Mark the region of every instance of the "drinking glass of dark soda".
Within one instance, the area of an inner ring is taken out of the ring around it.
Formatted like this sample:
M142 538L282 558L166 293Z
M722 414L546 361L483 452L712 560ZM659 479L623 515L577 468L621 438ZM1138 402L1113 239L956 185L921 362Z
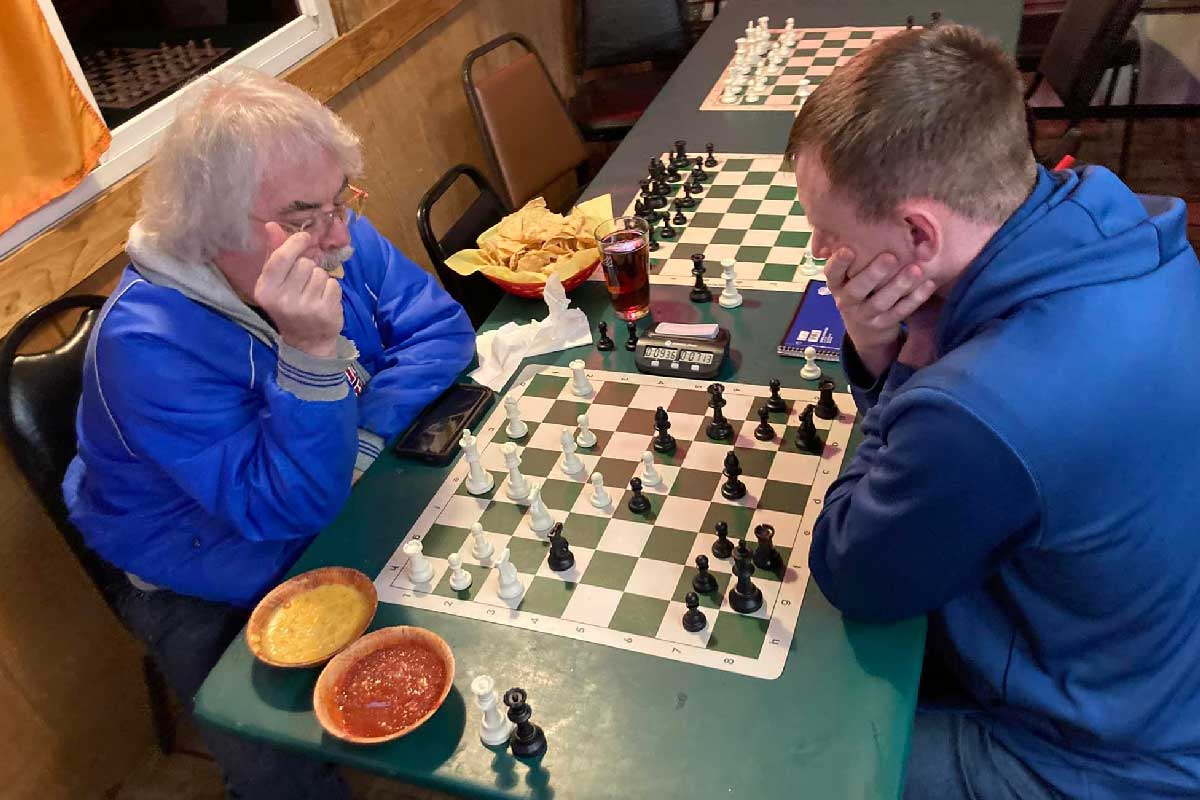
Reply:
M631 322L649 314L649 228L645 220L637 217L619 217L600 224L596 230L596 237L601 252L604 275L614 308L621 318Z

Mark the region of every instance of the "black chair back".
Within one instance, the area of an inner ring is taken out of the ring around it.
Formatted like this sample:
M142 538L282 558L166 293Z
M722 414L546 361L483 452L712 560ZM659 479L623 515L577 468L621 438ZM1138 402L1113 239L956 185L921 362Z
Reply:
M1120 46L1142 4L1141 0L1069 0L1056 25L1039 64L1038 71L1052 87L1068 110L1086 108L1091 102L1116 51Z
M677 63L685 54L689 45L681 0L577 0L576 30L578 71L649 61Z
M34 311L18 322L0 346L0 431L17 465L49 516L106 600L110 597L109 589L123 579L120 573L97 557L85 544L81 535L70 523L61 488L64 473L77 450L75 420L82 389L83 363L89 337L106 298L95 295L79 295L60 298ZM20 354L22 347L35 332L63 312L75 308L85 309L72 332L58 346L43 352Z
M503 291L481 275L463 276L448 268L445 263L447 257L462 250L476 247L479 234L496 224L511 210L482 174L474 166L459 164L450 169L427 191L418 204L417 225L424 246L443 286L465 308L476 330L483 323L503 296ZM479 193L459 218L452 223L440 238L434 234L431 217L433 208L460 177L468 177Z

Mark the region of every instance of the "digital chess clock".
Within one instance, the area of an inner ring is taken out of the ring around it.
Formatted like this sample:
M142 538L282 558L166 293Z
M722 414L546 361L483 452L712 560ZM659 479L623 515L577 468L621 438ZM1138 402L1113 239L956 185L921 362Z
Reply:
M708 379L717 376L728 354L731 338L729 332L715 323L707 324L683 324L662 322L639 338L634 354L636 368L641 372L656 375Z

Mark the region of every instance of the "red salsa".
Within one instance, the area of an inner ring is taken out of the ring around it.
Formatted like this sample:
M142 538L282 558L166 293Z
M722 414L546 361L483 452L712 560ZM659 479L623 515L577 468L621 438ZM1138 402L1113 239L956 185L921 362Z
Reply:
M343 729L355 736L370 737L383 736L408 727L417 722L436 705L441 695L446 676L443 662L435 653L422 645L400 644L378 650L364 657L348 670L334 690L334 702Z

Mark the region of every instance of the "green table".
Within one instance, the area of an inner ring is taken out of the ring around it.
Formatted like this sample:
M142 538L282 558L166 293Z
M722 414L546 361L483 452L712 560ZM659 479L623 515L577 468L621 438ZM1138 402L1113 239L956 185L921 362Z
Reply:
M814 585L808 588L785 670L779 680L767 681L503 626L382 603L372 627L412 624L434 629L449 642L459 664L454 687L440 712L412 735L380 747L354 747L324 736L310 708L317 670L283 671L256 663L239 636L209 677L196 699L197 714L210 724L382 774L468 796L550 798L718 798L793 795L817 798L898 797L921 663L925 622L921 619L883 626L846 622ZM344 511L299 560L294 573L330 564L354 567L374 578L448 471L399 460L386 452L356 487ZM798 360L778 357L773 348L795 305L794 294L746 291L744 306L733 310L690 304L684 288L655 287L652 312L658 319L719 322L733 333L733 351L719 379L762 384L777 376L785 386L801 386ZM481 744L470 681L479 672L493 675L501 688L520 685L529 691L535 719L546 731L550 749L540 761L528 764ZM620 348L607 354L583 347L530 359L528 363L563 364L579 356L592 368L633 371L632 355ZM571 296L593 321L607 319L619 342L624 338L601 285L589 283ZM492 317L491 325L543 316L544 304L507 298Z

